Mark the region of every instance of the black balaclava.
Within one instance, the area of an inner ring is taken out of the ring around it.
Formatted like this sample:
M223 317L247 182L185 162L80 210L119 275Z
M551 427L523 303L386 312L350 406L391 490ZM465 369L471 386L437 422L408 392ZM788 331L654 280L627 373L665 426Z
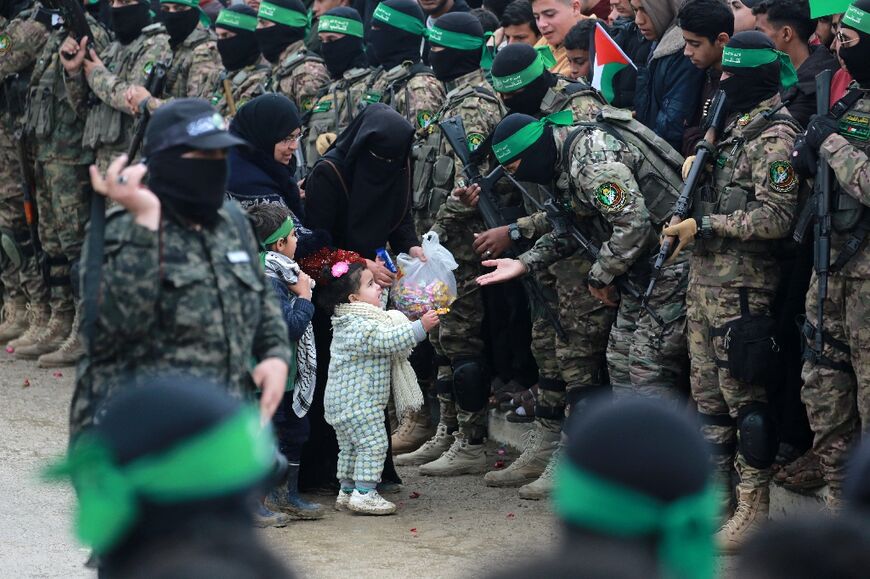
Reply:
M780 86L780 64L778 60L774 62L753 68L723 66L723 71L730 73L732 77L720 81L720 88L725 92L728 115L748 113L762 102L778 94ZM764 34L755 30L736 33L726 45L733 48L766 49L775 49L774 43Z
M406 61L416 63L421 60L421 52L422 36L405 31L380 21L373 19L371 23L372 27L369 31L368 39L377 62L386 69L392 68ZM385 0L383 4L417 19L425 26L425 16L415 0Z
M186 10L177 12L160 11L160 21L166 29L170 37L170 44L174 47L180 44L193 32L200 20L200 13L198 9L190 7Z
M148 3L141 1L135 4L121 7L116 7L111 9L111 14L112 28L118 41L123 45L128 45L140 35L143 28L151 24L150 8Z
M288 46L305 38L306 32L306 27L290 27L276 22L275 25L267 28L259 28L255 31L257 42L264 57L273 64L277 63L282 53ZM269 0L272 4L304 14L308 12L300 0Z
M838 47L838 53L852 77L857 81L862 88L870 88L870 34L869 34L849 25L848 21L844 21L841 25L855 31L859 36L860 40L847 47ZM858 9L870 13L870 0L857 0L852 4Z
M229 71L235 71L259 62L261 55L254 31L252 31L222 23L217 26L235 33L235 37L217 40L217 47L224 67ZM256 11L244 4L237 4L225 9L256 18Z
M542 136L517 157L523 159L513 176L518 180L531 182L546 185L551 183L555 175L555 167L557 160L557 151L551 127L545 126ZM522 128L537 120L533 117L525 114L513 113L505 117L497 126L493 135L493 142L497 143L512 135ZM505 165L514 159L504 161Z
M334 79L341 78L346 71L355 67L365 68L367 64L362 38L348 34L340 39L322 43L320 51L330 75ZM350 19L362 23L362 19L357 11L349 7L342 6L327 11L324 16L328 15Z
M480 64L482 49L478 48L471 50L460 50L448 47L443 47L439 51L430 50L429 57L429 62L438 80L448 82L480 69ZM464 12L446 13L437 19L437 27L447 31L462 33L472 36L483 38L484 34L483 28L478 19L469 13Z
M183 146L178 146L155 153L147 159L150 189L156 194L170 215L208 227L217 221L219 211L224 201L228 171L226 159L199 159L183 158L182 155L194 149Z
M556 77L545 69L542 74L529 84L516 91L509 93L499 93L509 112L535 116L539 115L541 103L548 90L556 84ZM529 45L521 43L508 45L498 52L493 62L491 72L493 76L502 77L516 74L525 69L537 58L537 52Z
M355 251L372 260L377 247L382 247L385 239L400 223L407 209L410 193L409 155L413 139L414 129L407 120L390 107L381 103L374 103L364 109L339 136L325 157L343 168L342 172L349 189L349 196L343 246Z

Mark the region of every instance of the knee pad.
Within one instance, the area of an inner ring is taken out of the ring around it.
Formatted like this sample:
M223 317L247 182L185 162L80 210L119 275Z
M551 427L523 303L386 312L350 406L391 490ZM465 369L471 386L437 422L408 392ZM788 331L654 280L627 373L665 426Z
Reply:
M26 258L32 255L32 248L29 248L29 238L25 240L21 236L10 230L0 230L0 249L6 258L15 268L19 268L24 262Z
M453 389L457 404L461 409L472 412L482 411L486 408L489 397L489 387L483 362L478 358L464 358L456 361L453 367Z
M737 421L739 435L738 440L738 450L749 465L755 468L764 469L770 467L775 458L778 446L778 442L775 428L766 403L751 403L739 409Z

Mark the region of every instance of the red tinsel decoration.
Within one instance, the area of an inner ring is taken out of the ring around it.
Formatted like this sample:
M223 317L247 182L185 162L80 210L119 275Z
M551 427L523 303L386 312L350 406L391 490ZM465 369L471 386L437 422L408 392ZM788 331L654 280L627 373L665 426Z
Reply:
M366 264L366 260L356 252L346 250L323 247L312 254L298 261L300 268L313 279L319 285L327 285L331 280L330 275L324 275L324 272L330 271L333 265L340 261L347 261L349 264L356 263Z

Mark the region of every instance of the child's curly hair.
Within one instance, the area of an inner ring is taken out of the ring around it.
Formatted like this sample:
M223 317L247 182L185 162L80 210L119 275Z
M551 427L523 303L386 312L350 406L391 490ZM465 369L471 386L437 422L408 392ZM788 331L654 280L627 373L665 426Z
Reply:
M319 286L318 284L316 298L319 305L332 315L337 305L349 302L349 296L359 290L362 271L366 269L366 263L354 262L348 265L347 272L336 278L332 274L332 265L324 265L320 278L326 282Z

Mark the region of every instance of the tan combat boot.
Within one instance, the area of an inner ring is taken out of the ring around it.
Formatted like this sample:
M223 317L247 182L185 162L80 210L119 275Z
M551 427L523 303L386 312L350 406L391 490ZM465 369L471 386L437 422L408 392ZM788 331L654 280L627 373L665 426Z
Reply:
M6 301L3 310L3 322L0 326L0 344L4 344L21 336L26 332L29 327L26 303L26 299L21 298Z
M553 484L553 475L561 454L561 446L557 445L543 473L534 481L519 488L518 494L521 499L530 500L543 500L548 498L552 492Z
M487 486L496 487L512 487L524 485L538 479L545 470L560 440L560 433L544 430L538 422L524 436L522 452L518 458L505 469L490 471L483 477Z
M55 351L62 345L72 329L74 313L73 311L59 312L52 312L44 331L38 335L32 344L16 347L15 354L17 358L26 359L35 359L44 354Z
M392 454L397 455L409 453L414 451L431 438L434 434L435 430L431 425L431 421L428 414L424 408L419 410L406 412L397 430L392 434L391 438Z
M769 487L745 489L738 485L738 503L734 514L722 527L716 535L716 542L722 552L726 554L733 554L739 551L743 544L768 520L769 506L770 502Z
M79 336L80 322L80 311L77 309L69 332L62 344L54 351L40 356L37 363L38 367L43 368L55 368L73 366L77 363L78 359L84 354L84 347Z
M50 315L49 308L41 304L28 304L28 310L29 326L26 332L14 340L10 341L8 345L16 350L34 344L42 333L46 330Z
M436 430L434 437L427 441L415 451L408 454L402 454L394 457L394 464L398 466L403 466L422 465L428 463L437 459L449 449L454 441L454 437L451 433L456 427L451 427L443 423L439 423Z
M454 436L455 440L448 450L436 460L420 466L419 471L421 475L432 476L453 476L465 474L480 474L487 470L487 461L485 453L484 444L472 445L462 433L456 432Z

